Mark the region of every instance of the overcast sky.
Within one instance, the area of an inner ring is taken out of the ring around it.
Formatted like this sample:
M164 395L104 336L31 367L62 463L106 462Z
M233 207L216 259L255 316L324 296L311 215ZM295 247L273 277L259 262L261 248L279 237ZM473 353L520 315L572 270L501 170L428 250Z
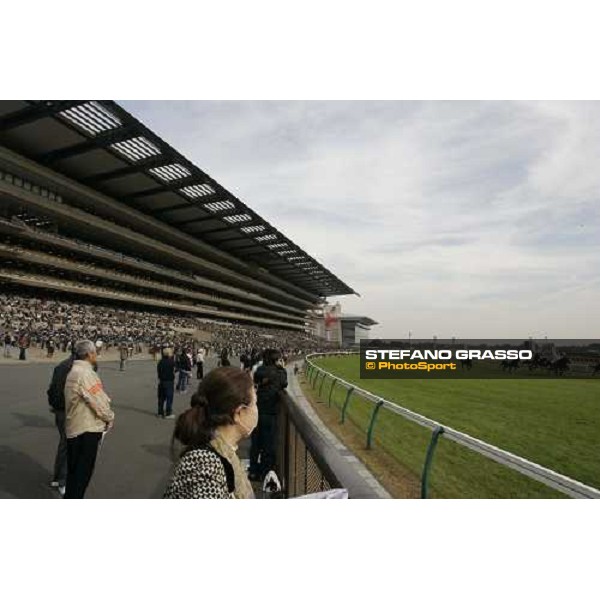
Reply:
M502 102L121 102L129 111L362 295L340 298L344 312L366 314L382 324L372 329L372 337L425 338L433 337L600 337L600 103Z

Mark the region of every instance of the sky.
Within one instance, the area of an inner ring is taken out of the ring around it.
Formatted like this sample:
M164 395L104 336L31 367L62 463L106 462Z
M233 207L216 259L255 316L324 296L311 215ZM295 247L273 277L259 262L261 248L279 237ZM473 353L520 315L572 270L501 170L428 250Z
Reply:
M260 101L127 101L120 104L361 295L338 297L344 313L367 315L379 322L370 337L411 338L598 338L600 332L600 102L550 102Z

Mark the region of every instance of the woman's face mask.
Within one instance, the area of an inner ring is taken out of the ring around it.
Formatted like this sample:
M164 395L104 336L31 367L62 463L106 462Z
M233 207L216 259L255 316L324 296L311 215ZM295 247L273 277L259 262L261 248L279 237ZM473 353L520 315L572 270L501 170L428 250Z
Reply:
M241 430L244 437L249 437L258 424L258 413L256 393L253 387L252 390L251 404L242 407L238 410L236 421Z

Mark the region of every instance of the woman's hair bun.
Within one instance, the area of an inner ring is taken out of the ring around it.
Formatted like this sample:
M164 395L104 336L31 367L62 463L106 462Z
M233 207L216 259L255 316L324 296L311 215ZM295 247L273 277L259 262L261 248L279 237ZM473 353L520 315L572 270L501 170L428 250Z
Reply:
M203 408L207 406L208 402L207 398L203 391L199 390L192 395L190 403L191 407L196 407Z

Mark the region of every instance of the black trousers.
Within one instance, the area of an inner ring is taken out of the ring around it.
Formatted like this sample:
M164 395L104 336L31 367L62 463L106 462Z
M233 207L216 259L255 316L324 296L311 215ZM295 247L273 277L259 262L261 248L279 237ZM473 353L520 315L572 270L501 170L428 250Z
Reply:
M258 424L251 436L250 463L250 473L258 476L263 479L270 470L275 470L276 458L277 414L259 414Z
M57 410L54 412L55 418L55 422L59 435L59 443L57 449L54 466L54 471L53 480L58 482L60 486L65 486L67 474L67 441L65 427L65 410Z
M99 443L103 433L87 432L76 437L67 440L67 460L68 466L65 498L70 499L79 499L84 498L85 493L91 479L95 465Z
M204 375L203 364L203 362L198 362L197 365L197 379L202 379Z
M174 393L174 381L159 381L157 390L158 396L158 416L165 416L165 402L166 404L166 416L170 416L172 413L172 409Z

